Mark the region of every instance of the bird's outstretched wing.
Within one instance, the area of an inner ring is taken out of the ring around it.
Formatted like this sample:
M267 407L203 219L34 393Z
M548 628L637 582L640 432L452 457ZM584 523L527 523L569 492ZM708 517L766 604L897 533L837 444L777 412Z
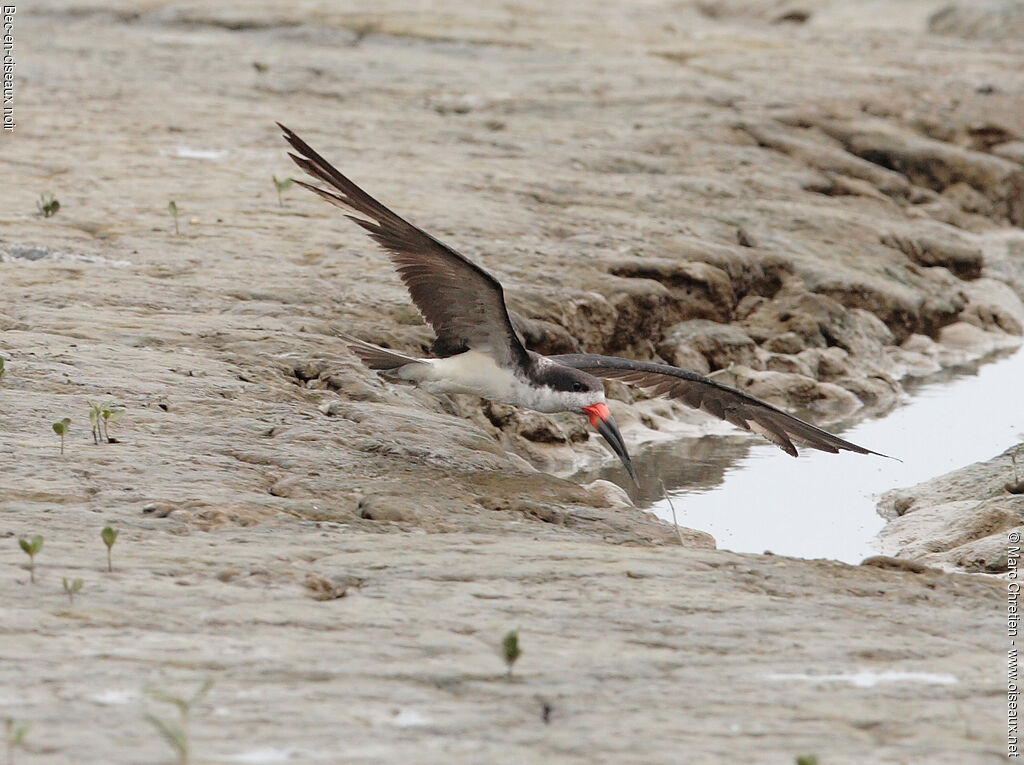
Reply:
M599 377L616 380L635 385L655 395L664 395L729 422L743 429L763 436L794 457L798 455L794 440L808 447L831 453L844 451L885 456L842 439L750 395L690 371L669 365L591 354L569 354L549 357L552 361L581 370Z
M295 182L318 194L332 204L351 213L346 216L366 230L388 253L416 306L438 336L434 351L440 355L450 355L471 349L487 352L503 366L525 366L528 362L527 352L511 324L500 283L484 270L454 250L404 219L369 195L341 173L288 128L278 123L286 139L298 154L289 154L298 166L313 177L331 187L328 191L300 181Z

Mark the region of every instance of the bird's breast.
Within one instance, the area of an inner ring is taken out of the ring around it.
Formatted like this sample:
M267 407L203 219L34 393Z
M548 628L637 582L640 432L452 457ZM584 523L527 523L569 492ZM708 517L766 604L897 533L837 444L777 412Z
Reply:
M472 350L461 354L441 359L431 359L428 365L415 367L415 382L425 389L435 393L467 393L477 395L494 402L520 406L544 412L552 412L564 409L557 401L551 389L531 382L520 370L502 366L490 355L479 351Z

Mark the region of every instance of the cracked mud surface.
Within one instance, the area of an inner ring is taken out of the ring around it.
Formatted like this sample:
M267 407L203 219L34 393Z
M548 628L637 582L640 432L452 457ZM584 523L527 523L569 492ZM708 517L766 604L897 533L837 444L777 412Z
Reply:
M721 378L824 422L886 410L902 392L901 381L970 355L1018 343L1024 324L1022 50L970 10L939 2L864 4L742 1L628 6L480 5L458 13L387 3L360 15L313 4L40 3L18 10L18 132L2 136L4 183L0 184L0 350L7 363L0 387L1 654L19 670L0 679L0 715L32 722L25 762L161 762L170 754L142 717L145 685L185 694L210 677L217 683L193 726L196 761L416 762L787 762L813 752L824 762L1002 762L1001 584L985 577L715 552L705 534L677 535L607 484L580 486L556 476L607 454L573 416L549 418L384 384L340 348L338 330L415 352L431 339L385 258L332 208L292 187L280 208L271 178L292 173L274 121L287 123L367 189L498 276L528 344L546 353L585 350L668 360ZM613 410L634 444L662 429L703 427L677 407L617 390ZM125 406L114 444L92 445L87 401ZM874 685L772 677L911 672L915 680ZM509 683L496 652L503 631L519 627L524 653ZM47 537L33 586L14 538L36 533ZM102 526L120 527L113 574L103 573ZM62 205L53 219L35 215L35 199L50 191ZM63 458L49 424L67 415L73 419ZM72 608L60 588L63 576L86 580ZM180 236L166 209L176 201Z

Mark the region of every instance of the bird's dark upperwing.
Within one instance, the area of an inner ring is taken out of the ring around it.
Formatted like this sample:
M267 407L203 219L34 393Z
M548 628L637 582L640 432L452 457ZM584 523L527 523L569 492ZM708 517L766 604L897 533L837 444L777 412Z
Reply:
M752 396L690 371L667 365L592 354L570 354L549 357L552 361L581 370L599 377L617 380L635 385L656 395L665 395L731 423L745 430L760 434L794 457L798 454L793 439L813 449L834 453L844 450L858 453L885 456L842 439Z
M360 189L289 129L278 123L286 139L299 154L289 154L297 165L313 177L334 189L330 191L299 181L295 182L316 193L339 208L356 214L347 216L367 231L389 254L414 303L437 335L439 353L446 355L472 349L490 353L502 366L525 366L528 362L527 354L510 321L500 283L488 273L457 252L401 217Z

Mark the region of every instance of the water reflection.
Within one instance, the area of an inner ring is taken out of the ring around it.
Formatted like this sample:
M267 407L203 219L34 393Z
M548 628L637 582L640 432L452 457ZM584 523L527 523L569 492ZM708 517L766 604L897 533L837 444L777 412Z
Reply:
M856 443L901 458L904 462L848 453L836 455L807 451L795 460L771 445L747 436L714 436L657 443L638 450L633 461L642 485L629 490L636 503L671 521L671 510L662 495L661 481L672 497L679 524L711 533L723 549L747 552L766 551L806 558L827 557L854 563L877 552L874 541L885 522L875 511L878 495L890 489L909 486L959 467L989 458L1024 439L1024 405L1020 404L1024 370L1024 351L1018 350L979 364L966 365L905 386L911 396L886 416L831 429ZM629 487L619 465L610 461L579 475L582 480L604 478Z
M632 460L640 482L639 488L631 485L620 464L607 461L576 474L575 480L584 483L601 478L614 482L625 488L638 506L647 507L662 500L666 489L671 494L681 491L701 492L711 490L721 485L728 474L758 445L755 440L741 435L733 436L707 436L699 438L684 438L651 444L640 448Z

